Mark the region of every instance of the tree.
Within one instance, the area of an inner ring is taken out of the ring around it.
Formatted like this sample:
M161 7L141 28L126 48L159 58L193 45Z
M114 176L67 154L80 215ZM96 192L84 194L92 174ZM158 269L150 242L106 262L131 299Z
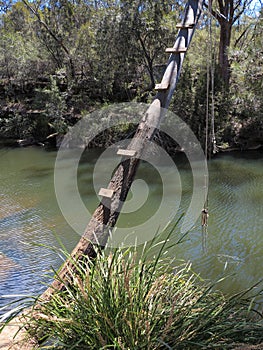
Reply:
M240 18L244 13L247 8L252 2L252 0L217 0L217 6L212 7L213 3L213 0L209 0L210 2L208 7L212 14L217 20L220 26L219 58L218 56L221 77L225 84L227 88L229 87L230 75L229 50L231 41L232 31L234 25Z
M259 14L258 18L247 18L240 35L237 37L236 42L238 41L239 47L235 45L230 52L230 58L232 62L232 68L231 91L235 98L235 109L241 120L245 120L262 119L263 105L263 67L262 58L263 36L263 27L262 23L263 15L263 10ZM248 26L249 30L245 31Z
M29 11L25 7L22 2L18 1L12 5L12 7L1 17L0 36L1 37L0 44L0 76L4 78L8 78L8 81L15 80L19 82L23 86L24 82L35 74L38 66L38 75L41 57L38 50L38 44L33 28L33 22Z
M144 64L150 79L150 83L149 90L153 89L156 83L155 79L154 64L162 56L165 49L165 45L170 41L172 42L174 35L175 37L174 28L169 26L172 20L174 25L178 21L179 7L180 9L178 2L164 1L145 1L137 0L132 2L128 1L123 1L122 10L126 23L130 22L130 28L137 43L136 47L139 55L143 58Z
M22 0L22 1L35 17L38 23L38 27L36 31L38 35L55 61L57 68L62 68L66 61L66 66L68 74L68 78L73 79L75 78L75 64L70 45L72 43L70 34L74 29L76 25L74 15L74 4L67 0L63 0L59 2L51 0L45 3L41 6L36 2L30 2L26 0Z

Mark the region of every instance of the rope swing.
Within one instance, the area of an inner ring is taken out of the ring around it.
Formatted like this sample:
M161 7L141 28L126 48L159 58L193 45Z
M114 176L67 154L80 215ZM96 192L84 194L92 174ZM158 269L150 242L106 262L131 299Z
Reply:
M208 41L207 64L207 74L206 97L206 109L205 132L205 156L207 160L211 158L211 153L215 154L217 150L215 134L215 114L214 91L214 74L215 70L214 59L214 49L212 31L212 17L211 13L212 7L212 0L208 0ZM204 199L204 207L201 213L202 239L202 247L204 252L207 253L208 220L209 215L208 212L208 194ZM206 193L208 189L208 180L207 175L204 175L204 193ZM211 109L211 115L210 134L209 131L209 113Z

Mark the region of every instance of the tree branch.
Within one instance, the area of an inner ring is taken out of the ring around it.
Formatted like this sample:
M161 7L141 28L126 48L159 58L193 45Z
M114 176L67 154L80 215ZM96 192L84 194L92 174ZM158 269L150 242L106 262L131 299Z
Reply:
M70 54L68 50L63 43L61 39L59 39L56 35L49 27L41 18L38 12L33 9L26 0L22 0L22 1L28 8L37 18L39 22L46 30L50 35L62 48L69 57L70 55Z
M150 76L152 87L152 89L155 85L155 82L152 70L152 60L146 49L145 44L142 38L141 37L140 33L137 33L138 39L141 45L144 55L147 66L148 71Z
M29 10L35 15L39 22L45 29L49 34L59 45L66 54L69 62L71 72L71 76L74 77L75 73L74 70L74 66L72 58L70 53L66 46L64 44L62 40L63 39L58 38L57 36L51 29L47 24L46 22L42 20L38 12L31 6L30 5L27 0L22 0L22 1Z
M222 0L218 0L218 2L221 15L222 13L225 17L225 7Z
M251 4L252 0L245 0L241 9L240 10L233 19L233 24L237 21L244 12L247 6ZM241 4L241 1L235 6L234 11L236 11Z
M221 20L222 22L222 19L218 13L211 8L211 11L210 12L214 18L220 22ZM209 9L209 5L205 3L204 2L204 6L208 11Z
M230 1L230 5L229 16L229 21L231 21L231 23L232 23L234 15L234 12L235 10L233 1Z
M235 40L234 47L236 47L242 38L247 32L248 30L251 26L251 24L246 27L248 28L245 28L241 35Z

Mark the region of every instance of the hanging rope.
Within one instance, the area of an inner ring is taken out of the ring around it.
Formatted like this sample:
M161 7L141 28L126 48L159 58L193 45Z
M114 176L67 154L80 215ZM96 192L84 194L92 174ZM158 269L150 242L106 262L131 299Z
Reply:
M212 8L211 0L209 0L208 5L208 41L207 64L207 74L206 97L206 109L205 132L205 153L206 159L211 159L211 148L213 153L215 153L216 142L215 135L215 128L214 97L214 64L213 51L212 28L211 10ZM208 194L204 199L204 207L201 214L202 236L202 244L203 252L207 253L207 247L208 225L208 216L209 218L208 209ZM204 193L206 193L208 189L208 179L205 174L204 183ZM210 134L209 131L209 117L210 107L211 109L211 117ZM210 104L210 97L211 99L211 107ZM211 85L211 91L210 88L210 83Z
M214 55L215 47L215 43L213 42L212 19L212 14L211 16L212 8L212 0L208 0L208 43L207 66L207 75L206 98L206 121L205 150L205 154L207 159L211 159L211 153L215 154L217 151L215 132L215 108L214 87L215 65L215 59ZM209 112L211 112L211 116L210 133L209 131Z
M215 133L215 108L214 87L215 67L215 59L214 55L215 49L215 42L213 42L212 23L212 0L209 0L209 46L210 50L211 70L211 144L212 152L213 154L217 153L218 149L217 149ZM210 156L211 158L211 153Z
M209 119L210 99L210 77L211 57L211 15L210 17L211 9L211 0L209 0L208 7L208 32L207 47L208 47L206 59L207 66L206 67L207 70L206 75L206 109L205 130L205 154L207 160L208 158L208 150L209 130Z

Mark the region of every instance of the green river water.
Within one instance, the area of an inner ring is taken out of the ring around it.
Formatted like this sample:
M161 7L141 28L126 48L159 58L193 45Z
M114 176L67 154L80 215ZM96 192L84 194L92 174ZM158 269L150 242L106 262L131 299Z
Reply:
M36 295L45 289L43 282L47 282L46 272L52 267L57 268L61 263L61 258L53 251L39 244L47 245L53 247L58 246L56 235L60 238L69 251L76 245L80 236L67 223L58 206L54 189L54 165L57 152L48 152L39 148L13 149L5 148L0 150L0 255L0 306L6 303L12 295ZM262 151L251 151L244 153L227 153L219 155L209 162L209 219L207 243L207 252L202 247L202 230L199 218L183 243L174 247L172 254L179 259L193 262L193 269L203 277L215 280L224 274L232 274L229 278L219 286L224 292L232 293L248 287L262 278L263 256L263 172ZM138 184L139 190L147 199L145 203L133 213L122 214L118 225L122 228L139 224L155 215L163 193L161 179L151 166L142 162L137 177L146 181ZM90 212L94 210L99 202L93 187L93 171L99 151L92 150L79 165L78 176L78 188L84 202ZM177 191L170 188L167 200L173 205L178 206L177 217L187 209L192 189L192 177L190 168L185 159L179 155L175 162L182 182L181 199L177 204ZM175 233L171 239L177 241L179 236ZM109 179L107 164L104 172ZM152 227L153 232L158 227Z

